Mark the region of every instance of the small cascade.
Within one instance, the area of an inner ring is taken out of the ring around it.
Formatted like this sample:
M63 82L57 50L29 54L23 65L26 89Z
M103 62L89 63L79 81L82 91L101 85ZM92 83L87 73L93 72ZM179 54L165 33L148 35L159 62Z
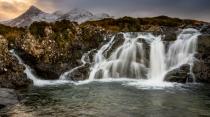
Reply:
M109 50L114 42L114 40L115 36L113 36L109 42L101 47L96 54L94 58L95 65L92 69L91 67L91 72L89 78L89 80L94 80L95 76L95 75L98 71L98 67L100 67L100 64L107 59L105 58L104 54L105 54L107 50ZM106 38L105 39L106 41Z
M195 58L194 57L195 54L197 49L197 39L200 34L201 36L201 34L198 30L190 28L188 29L184 29L178 36L176 41L170 45L168 50L167 57L167 67L169 70L167 71L170 71L174 69L178 68L183 65L186 64L190 65L190 74L194 77L192 70L194 63ZM194 78L193 78L194 80L196 79Z
M59 79L63 80L67 80L69 75L70 75L77 70L83 67L85 67L86 64L91 62L89 62L90 60L89 61L90 57L89 59L90 52L91 54L94 50L95 52L95 49L92 50L87 52L88 53L83 54L82 58L81 59L82 64L66 72L65 72L62 74L61 75ZM88 61L85 60L88 59Z
M155 80L153 81L160 82L164 80L165 79L163 79L166 72L166 65L165 61L166 57L165 54L165 50L164 45L162 40L161 42L161 37L157 37L156 39L152 41L151 45L150 56L150 66L151 70L149 74L151 80Z
M193 76L192 70L194 59L194 54L196 53L197 39L200 34L199 30L188 28L190 29L185 29L180 33L175 41L170 44L167 49L165 43L161 40L161 36L155 36L150 33L123 33L124 43L118 47L112 52L110 56L106 57L104 55L108 49L112 48L115 41L115 36L113 36L108 43L101 47L98 51L95 56L95 63L91 70L90 76L88 80L112 78L110 79L121 78L144 79L148 79L149 81L158 82L163 82L165 76L168 72L178 68L186 64L190 65L191 76ZM148 44L150 50L145 49ZM149 57L146 57L147 53L149 53ZM149 65L148 65L146 61L149 61Z
M113 38L99 50L96 55L96 58L104 58L99 60L101 61L96 60L96 62L92 69L89 79L106 78L130 78L145 79L146 77L148 68L146 66L145 59L145 52L143 48L143 44L142 39L146 40L146 41L150 42L157 37L154 36L150 34L144 34L138 33L137 35L132 33L123 33L124 41L124 43L120 46L113 52L109 58L105 58L103 54L101 53L104 53L106 49L104 48L111 48L111 47L107 45L111 45L114 41L115 36L111 37Z
M70 82L66 80L43 80L36 76L33 72L33 70L30 66L26 65L19 55L16 53L14 49L12 50L10 50L10 52L14 57L18 59L19 63L20 64L24 66L25 68L24 72L27 76L28 78L32 80L34 85L37 86L53 85L64 84Z

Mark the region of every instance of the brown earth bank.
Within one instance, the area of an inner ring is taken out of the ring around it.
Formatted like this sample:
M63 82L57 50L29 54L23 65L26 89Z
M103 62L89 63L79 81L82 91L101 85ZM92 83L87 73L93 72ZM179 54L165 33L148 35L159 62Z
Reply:
M176 18L172 18L165 16L158 16L160 17L148 18L136 18L126 17L118 19L106 19L98 21L89 21L79 25L78 23L65 20L52 23L40 22L34 22L30 27L20 28L11 27L0 25L0 59L1 63L0 72L0 87L16 89L29 86L32 82L26 78L23 66L18 64L18 61L11 54L8 50L15 49L25 63L33 68L37 76L43 79L58 79L62 73L81 64L80 60L83 54L91 50L100 48L108 40L104 40L104 37L108 37L119 32L151 32L156 35L160 34L164 35L164 41L174 41L178 33L184 28L188 28L190 27L198 29L203 33L198 40L198 53L196 54L197 62L193 69L198 82L210 82L210 35L210 24L201 21L189 20L184 20ZM72 80L82 80L88 78L89 69L88 69L91 64L88 64L81 68L74 73ZM172 77L167 81L182 82L186 81L188 70L184 70L188 67L181 68L182 73L177 76L183 75L181 80L176 77ZM122 44L120 35L115 38ZM94 55L92 52L91 57ZM186 71L185 75L183 71Z

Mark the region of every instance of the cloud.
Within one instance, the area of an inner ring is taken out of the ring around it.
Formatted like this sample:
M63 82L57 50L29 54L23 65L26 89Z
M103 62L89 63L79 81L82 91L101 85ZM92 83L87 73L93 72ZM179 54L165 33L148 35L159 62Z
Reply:
M56 10L69 10L75 8L81 8L89 10L95 13L104 12L111 14L111 15L120 17L125 16L143 17L150 16L166 15L174 17L198 19L201 20L210 21L210 0L35 0L0 0L0 14L5 14L5 12L12 14L11 16L13 16L19 14L25 10L35 1L35 5L47 12L52 12ZM22 2L20 7L18 3L17 5L17 1L30 1L26 3ZM1 1L13 1L13 2L9 2L6 4ZM0 18L7 17L2 15L1 15ZM11 13L14 11L19 11L17 12ZM13 3L16 1L16 4Z
M123 16L128 15L138 17L152 16L163 15L168 15L174 17L188 18L199 19L203 20L210 21L210 14L209 16L210 10L210 0L38 0L37 3L42 4L51 4L51 7L52 5L54 9L59 9L68 10L77 7L82 8L93 11L94 12L106 12L110 13L115 16Z
M36 1L34 0L0 0L0 20L4 20L16 17L17 16L24 12L29 7Z

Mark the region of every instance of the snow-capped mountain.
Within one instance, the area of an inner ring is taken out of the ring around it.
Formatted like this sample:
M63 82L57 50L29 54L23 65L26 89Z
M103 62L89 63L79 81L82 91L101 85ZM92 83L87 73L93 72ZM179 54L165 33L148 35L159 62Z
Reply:
M18 17L14 19L10 20L4 23L7 25L12 26L22 27L27 26L28 26L34 22L37 21L37 22L41 21L45 21L50 22L55 21L58 17L55 15L49 14L45 12L41 11L41 10L34 6L31 6L27 11Z
M79 23L80 23L91 20L98 20L111 17L109 15L104 13L100 14L94 14L86 10L82 9L73 9L68 12L57 11L51 14L45 12L34 6L31 6L27 11L18 17L14 19L7 21L1 22L1 23L6 25L13 26L22 27L31 25L32 23L36 21L39 22L41 21L52 22L60 20L65 20L75 21Z
M88 20L95 15L92 14L92 13L83 9L75 9L71 10L59 18L59 19L63 19L79 22L80 23Z
M77 9L73 9L68 12L64 14L59 18L60 20L64 19L78 22L79 23L80 23L91 20L98 20L106 18L110 18L109 14L104 13L98 14L94 14L86 10L82 9L75 8Z
M66 12L58 10L59 11L55 11L55 12L51 14L57 16L59 18L65 14L66 14Z

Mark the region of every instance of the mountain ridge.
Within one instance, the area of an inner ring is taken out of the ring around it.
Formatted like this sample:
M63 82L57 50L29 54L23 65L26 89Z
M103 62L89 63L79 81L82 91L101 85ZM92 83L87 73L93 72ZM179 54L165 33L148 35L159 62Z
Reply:
M106 18L111 18L111 16L108 16L110 15L106 13L96 14L91 13L91 12L84 9L75 8L68 11L69 12L56 11L53 13L47 13L43 11L35 6L32 5L31 7L22 14L19 16L13 19L6 21L0 23L8 26L17 27L21 27L30 26L33 22L37 21L36 22L46 21L44 22L53 22L61 20L67 20L74 21L80 23L82 23L86 21L93 20L98 20ZM105 14L107 15L104 15Z

